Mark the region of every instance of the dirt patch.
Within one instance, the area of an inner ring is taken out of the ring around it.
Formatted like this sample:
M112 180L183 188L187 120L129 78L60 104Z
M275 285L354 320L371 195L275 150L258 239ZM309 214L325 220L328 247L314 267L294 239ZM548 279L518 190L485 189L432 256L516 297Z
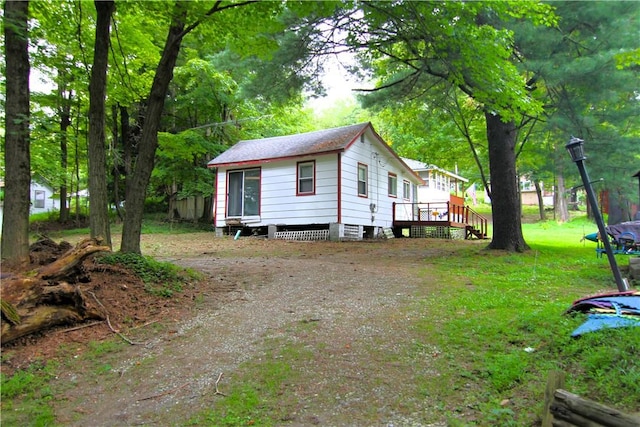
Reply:
M195 412L211 406L220 396L214 393L216 381L224 374L223 387L233 383L236 370L244 361L262 359L273 352L272 343L296 342L315 356L295 367L301 374L301 380L282 402L282 418L289 425L352 425L365 424L424 425L434 418L428 396L418 402L415 377L438 379L429 362L441 352L437 348L419 348L424 354L423 363L408 367L398 350L412 344L412 331L405 326L412 320L404 307L432 293L428 278L421 275L430 253L453 250L449 241L410 239L370 242L288 242L259 239L215 239L210 232L165 236L143 236L143 253L203 272L206 278L170 300L145 294L142 284L128 275L89 266L91 281L87 286L103 304L110 306L111 324L139 345L123 345L122 351L100 356L109 374L100 376L85 372L81 355L88 350L87 343L114 336L105 322L76 330L61 329L50 334L26 338L3 348L3 371L22 367L37 358L69 360L77 357L78 363L63 370L57 381L65 392L56 403L57 420L64 425L177 425L185 422Z
M170 299L152 295L145 291L143 282L128 270L117 266L97 264L93 256L84 261L80 267L83 283L77 284L87 299L87 306L106 315L110 321L89 321L83 324L62 326L39 333L28 335L2 345L2 373L11 374L17 369L24 369L36 361L57 359L62 347L72 345L84 347L90 342L100 341L113 336L114 332L138 327L167 318L180 318L189 312L193 293L198 284L191 285L183 292ZM38 245L32 249L32 265L26 270L31 270L55 260L60 254L60 248L72 248L70 244L63 242L58 247Z

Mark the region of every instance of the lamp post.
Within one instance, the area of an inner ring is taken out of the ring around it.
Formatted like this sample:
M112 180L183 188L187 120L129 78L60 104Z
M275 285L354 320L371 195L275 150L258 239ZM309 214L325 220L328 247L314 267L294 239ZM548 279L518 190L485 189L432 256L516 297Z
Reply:
M600 236L604 244L610 266L612 271L619 291L626 291L630 289L627 283L622 277L612 250L610 242L607 234L602 216L598 207L597 201L583 161L587 158L584 154L583 145L584 141L578 138L572 137L566 146L573 162L575 162L579 170L588 198L590 204L597 224Z

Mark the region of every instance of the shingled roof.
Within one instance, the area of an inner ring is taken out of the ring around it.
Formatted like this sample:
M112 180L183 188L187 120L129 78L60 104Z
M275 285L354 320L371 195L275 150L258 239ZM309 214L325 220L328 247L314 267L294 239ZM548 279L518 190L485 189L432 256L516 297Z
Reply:
M293 135L240 141L208 163L208 167L216 167L228 165L234 165L252 162L287 158L343 151L371 126L370 122L353 125L317 131Z

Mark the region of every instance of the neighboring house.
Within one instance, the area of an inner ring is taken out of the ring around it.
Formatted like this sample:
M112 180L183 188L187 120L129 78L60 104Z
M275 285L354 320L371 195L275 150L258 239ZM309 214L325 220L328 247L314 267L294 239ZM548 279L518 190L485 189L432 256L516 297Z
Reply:
M448 202L460 204L464 205L464 196L461 186L469 180L458 175L440 168L434 165L428 165L419 161L405 158L401 158L407 165L422 178L425 184L418 186L418 196L417 201L420 203L437 203Z
M211 161L207 166L217 169L214 209L214 224L219 235L243 228L266 233L271 237L280 237L277 233L302 233L326 235L333 239L373 237L381 233L383 228L392 227L394 218L394 202L417 202L417 186L425 184L418 175L386 144L369 123L354 125L294 135L241 141Z
M35 177L31 179L30 190L30 214L46 212L59 209L59 200L53 197L54 195L54 189L42 178ZM4 181L0 181L0 188L4 189Z
M30 214L34 214L52 211L55 210L59 210L59 199L53 197L54 195L54 189L43 180L35 178L34 180L32 177L30 189L30 199L31 201Z
M538 198L535 186L535 183L526 177L520 177L520 185L521 201L522 205L535 206L539 205ZM543 202L544 206L554 206L554 195L553 191L549 191L545 189L543 182L540 182L540 187L542 192Z

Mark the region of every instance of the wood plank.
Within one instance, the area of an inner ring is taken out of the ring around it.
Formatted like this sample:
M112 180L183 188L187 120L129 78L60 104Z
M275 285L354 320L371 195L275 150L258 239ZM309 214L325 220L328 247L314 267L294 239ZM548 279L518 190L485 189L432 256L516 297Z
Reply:
M608 427L636 427L640 426L640 417L630 415L596 402L582 398L565 390L560 389L555 391L554 396L554 401L551 407L552 414L557 418L572 422L577 425L584 425L585 419L594 423L585 425L600 425Z
M566 374L561 371L552 371L549 375L546 386L544 397L544 410L543 414L542 427L552 427L554 417L550 410L552 403L553 403L555 390L564 388Z

